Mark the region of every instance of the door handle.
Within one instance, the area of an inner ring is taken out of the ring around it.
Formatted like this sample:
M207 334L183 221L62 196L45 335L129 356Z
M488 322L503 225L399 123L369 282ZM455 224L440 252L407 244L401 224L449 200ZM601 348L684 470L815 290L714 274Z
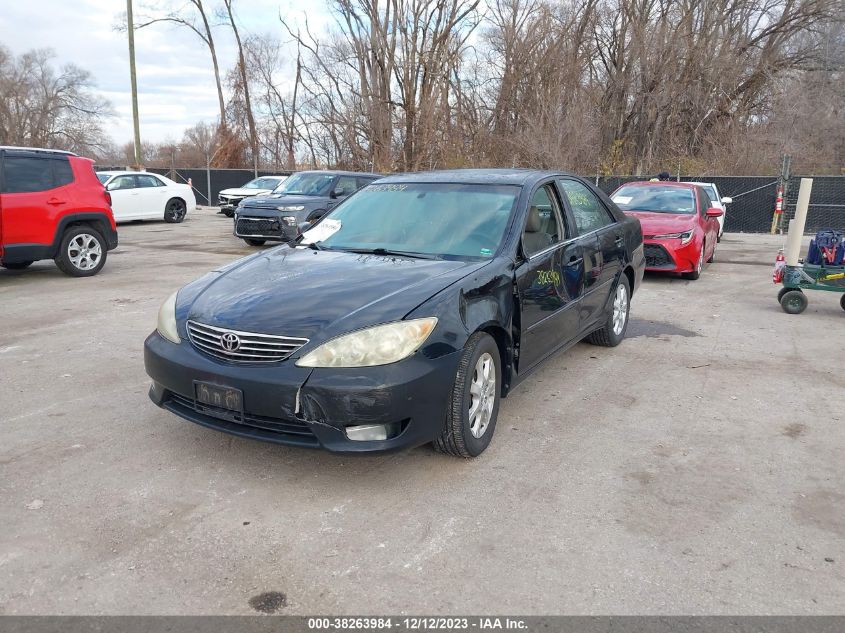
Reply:
M621 236L617 236L615 240L615 244L620 247L624 246L624 238Z
M572 256L567 264L569 266L577 265L583 262L583 257L577 257L573 256L573 258Z
M66 203L66 201L54 197L47 200L47 204L54 205L61 205Z

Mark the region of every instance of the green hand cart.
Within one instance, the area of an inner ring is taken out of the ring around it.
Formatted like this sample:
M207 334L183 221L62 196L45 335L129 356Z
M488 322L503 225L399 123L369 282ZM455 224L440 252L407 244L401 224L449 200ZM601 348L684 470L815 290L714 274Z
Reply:
M842 293L840 304L845 311L845 266L813 265L804 263L796 266L786 265L783 269L783 287L778 294L778 300L783 310L790 314L799 314L805 310L809 303L803 290L816 290Z

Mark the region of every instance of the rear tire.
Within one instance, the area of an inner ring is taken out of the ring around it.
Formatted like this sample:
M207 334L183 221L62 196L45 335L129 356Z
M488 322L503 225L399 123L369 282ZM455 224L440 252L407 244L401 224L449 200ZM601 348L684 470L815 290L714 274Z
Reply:
M248 245L257 247L265 244L267 240L259 239L244 238L244 240Z
M107 257L107 248L106 243L100 232L90 226L77 226L66 230L61 241L58 254L54 260L58 268L65 274L75 277L88 277L97 274L105 264Z
M630 309L630 285L627 277L624 273L618 281L613 295L612 308L605 324L602 328L590 334L586 340L593 345L612 347L619 345L624 338L628 325Z
M434 447L437 451L465 458L478 456L488 447L494 434L500 400L501 364L498 346L491 336L483 332L476 332L468 340L462 353L448 403L448 408L440 435L434 442Z
M800 314L805 310L808 304L808 300L801 290L791 289L789 291L783 294L780 301L782 309L789 314Z
M845 310L845 295L844 293L840 300L840 304L843 310Z
M3 267L9 270L22 270L28 268L34 261L26 261L24 262L6 263L0 264Z
M181 223L185 218L187 211L186 203L181 198L173 198L167 202L164 214L164 220L168 223Z

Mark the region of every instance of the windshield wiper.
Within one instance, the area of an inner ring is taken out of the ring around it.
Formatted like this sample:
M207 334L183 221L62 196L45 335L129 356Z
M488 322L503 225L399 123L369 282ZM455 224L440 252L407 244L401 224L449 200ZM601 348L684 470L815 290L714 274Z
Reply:
M401 256L419 259L440 259L439 256L433 254L378 248L369 249L353 248L351 249L341 249L350 252L362 254L372 254L382 256Z

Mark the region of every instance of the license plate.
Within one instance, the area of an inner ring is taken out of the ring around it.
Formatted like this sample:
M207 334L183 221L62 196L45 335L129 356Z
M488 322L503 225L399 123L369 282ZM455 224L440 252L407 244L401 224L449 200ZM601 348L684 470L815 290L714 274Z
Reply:
M198 404L206 405L217 408L239 413L243 411L243 400L242 391L238 389L218 385L211 383L197 381L194 383L196 400Z

